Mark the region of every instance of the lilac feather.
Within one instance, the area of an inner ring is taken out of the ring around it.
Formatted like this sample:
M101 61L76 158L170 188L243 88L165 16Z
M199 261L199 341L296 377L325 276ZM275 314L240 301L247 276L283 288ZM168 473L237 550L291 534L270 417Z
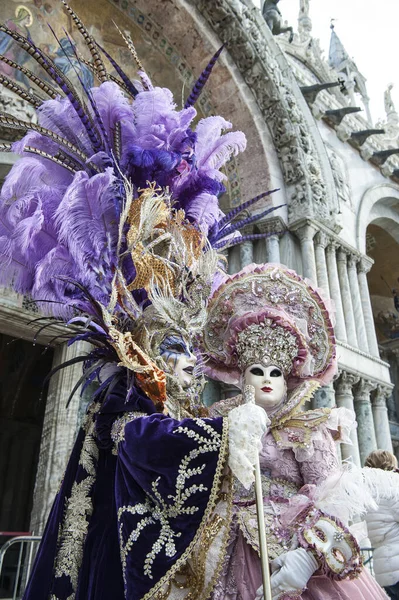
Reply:
M117 123L123 123L127 121L133 120L132 107L115 82L105 82L97 88L92 88L92 95L102 120L108 136L111 140Z
M187 108L194 105L197 100L211 73L215 64L219 57L225 45L223 44L213 56L206 67L202 72L200 76L194 85L192 90L190 94L185 103L184 108Z

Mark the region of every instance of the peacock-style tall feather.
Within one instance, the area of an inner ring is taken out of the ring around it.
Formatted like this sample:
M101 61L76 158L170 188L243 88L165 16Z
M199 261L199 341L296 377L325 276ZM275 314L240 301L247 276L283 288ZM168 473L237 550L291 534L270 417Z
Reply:
M194 126L196 112L194 105L223 48L219 49L199 78L181 110L177 109L170 90L153 86L138 58L131 39L124 37L133 59L139 65L138 81L131 81L122 68L93 38L74 11L62 0L93 58L86 62L100 84L90 89L79 79L83 94L31 40L1 24L0 31L10 36L44 71L51 84L4 56L0 59L25 75L38 89L37 93L29 92L5 76L0 76L0 82L33 106L37 113L37 125L0 112L0 126L19 131L23 137L13 144L2 144L0 149L21 154L6 179L0 195L0 285L12 286L18 293L31 295L44 313L84 328L72 338L89 340L96 347L86 364L86 376L93 378L99 359L122 362L129 369L126 357L121 350L145 307L152 301L166 317L178 319L176 311L187 318L187 307L192 306L191 320L200 323L199 312L204 309L204 300L198 304L198 280L202 277L205 291L221 268L219 250L244 241L238 230L274 209L239 220L239 215L272 192L264 193L223 215L217 199L224 190L222 168L230 158L246 148L244 133L231 131L231 124L220 116L205 117ZM135 350L130 367L134 372L143 374L143 363ZM117 75L112 75L106 68L106 60Z

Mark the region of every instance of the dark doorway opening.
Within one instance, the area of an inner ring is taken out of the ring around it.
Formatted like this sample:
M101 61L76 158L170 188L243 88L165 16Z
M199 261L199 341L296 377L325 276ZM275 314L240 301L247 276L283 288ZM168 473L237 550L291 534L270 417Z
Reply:
M14 339L0 332L0 548L10 536L1 534L5 532L28 532L32 507L33 496L47 394L47 389L43 387L45 378L51 369L54 350L19 339ZM0 598L10 597L9 593L13 588L17 558L11 550L7 552L0 582Z

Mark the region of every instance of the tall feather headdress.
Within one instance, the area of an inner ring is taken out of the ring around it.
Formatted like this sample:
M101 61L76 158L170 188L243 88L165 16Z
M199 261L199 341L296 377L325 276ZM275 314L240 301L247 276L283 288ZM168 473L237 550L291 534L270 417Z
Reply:
M28 123L6 113L0 113L0 126L21 132L24 137L12 144L1 144L1 150L22 154L5 180L0 197L0 284L13 287L18 293L31 295L43 312L82 330L72 335L73 339L85 339L96 347L88 357L80 357L92 379L97 375L96 365L112 361L133 372L143 381L149 373L162 381L154 361L137 344L132 336L142 322L147 329L149 320L142 316L150 304L166 327L184 328L192 337L205 323L204 311L214 277L222 263L218 252L245 239L238 233L241 227L265 216L271 210L239 220L239 214L269 194L265 193L222 215L217 198L224 190L222 168L230 158L245 149L246 141L243 133L230 131L232 125L220 116L203 118L194 126L196 111L193 106L222 49L217 52L199 78L182 109L178 110L169 89L154 87L140 64L139 82L132 82L122 68L93 38L74 11L61 0L78 29L92 57L92 61L84 61L99 81L99 86L88 89L78 72L79 90L46 54L29 39L1 24L0 31L9 36L43 69L46 81L16 63L9 66L21 71L39 90L42 97L27 91L7 77L1 77L1 83L33 106L37 114L37 123ZM125 38L134 60L138 60L132 41ZM70 40L71 50L64 55L78 54ZM107 70L106 61L110 64L116 76Z

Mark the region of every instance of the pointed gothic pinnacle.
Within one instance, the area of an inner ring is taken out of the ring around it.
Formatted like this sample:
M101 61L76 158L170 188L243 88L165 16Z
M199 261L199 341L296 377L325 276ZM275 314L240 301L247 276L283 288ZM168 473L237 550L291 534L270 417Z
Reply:
M345 116L349 114L358 112L362 110L360 107L343 107L343 108L331 110L327 110L324 114L326 119L331 122L331 124L338 126L342 121Z
M314 103L319 92L323 90L338 86L340 85L340 82L331 82L312 85L308 86L304 86L300 87L301 91L305 98L307 102L310 106Z
M354 142L355 147L360 147L365 143L369 136L374 135L385 134L385 130L383 129L367 129L365 130L352 132L350 138L351 136L351 141Z

